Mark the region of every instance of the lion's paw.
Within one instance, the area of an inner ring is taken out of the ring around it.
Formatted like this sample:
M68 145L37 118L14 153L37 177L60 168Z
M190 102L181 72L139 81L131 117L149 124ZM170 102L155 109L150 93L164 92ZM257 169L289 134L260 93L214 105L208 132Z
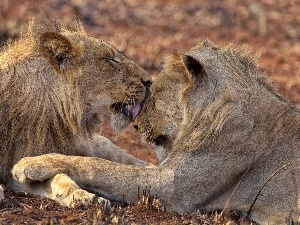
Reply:
M103 204L103 208L106 209L110 208L110 204L109 200L100 197L96 197L95 194L93 194L87 191L82 189L66 174L57 174L50 180L52 192L54 198L53 199L57 201L62 205L70 207L78 206L83 205L88 205L88 204L96 201L99 203Z
M41 182L51 178L57 174L60 173L68 171L67 170L67 169L62 167L62 164L57 164L57 165L52 161L47 159L46 157L52 157L52 155L48 155L32 157L27 157L23 158L16 164L14 166L11 171L14 179L22 183L37 181L41 181Z
M77 189L74 191L66 197L64 198L61 196L56 196L58 201L63 205L69 207L81 206L85 206L91 203L96 202L102 205L104 210L107 210L111 208L111 204L110 201L101 197L97 197L93 194L81 189Z
M95 195L84 190L80 189L77 189L71 193L66 197L64 198L57 196L59 200L60 197L60 202L64 205L69 207L73 207L82 205L86 205L94 201Z
M35 181L41 181L46 180L41 177L44 177L43 174L45 171L43 169L43 165L39 164L41 163L36 163L32 161L30 157L29 157L21 159L17 164L15 164L11 171L14 179L22 183L25 183Z

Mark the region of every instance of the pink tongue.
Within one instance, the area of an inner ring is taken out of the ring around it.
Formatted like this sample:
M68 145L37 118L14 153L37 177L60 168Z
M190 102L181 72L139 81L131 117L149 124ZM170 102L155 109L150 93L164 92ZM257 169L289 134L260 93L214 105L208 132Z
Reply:
M132 121L137 117L141 110L141 106L142 105L138 104L134 106L133 105L132 112Z

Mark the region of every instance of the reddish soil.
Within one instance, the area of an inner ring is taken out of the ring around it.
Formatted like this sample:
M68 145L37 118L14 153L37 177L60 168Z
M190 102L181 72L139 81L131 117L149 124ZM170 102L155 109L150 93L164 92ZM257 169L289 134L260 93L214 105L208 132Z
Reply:
M80 19L90 35L103 39L117 47L125 54L144 68L154 77L159 71L164 56L175 49L184 52L206 38L220 44L233 43L237 45L247 44L260 54L260 64L266 71L277 87L279 92L299 107L300 105L300 0L290 0L286 1L276 0L233 0L215 1L193 0L150 0L146 1L128 0L69 0L41 0L37 1L29 0L0 0L0 41L4 42L9 37L15 38L20 35L23 26L32 18L42 23L52 24L57 19L62 23L71 22L75 19ZM0 202L0 224L133 224L225 224L225 222L213 220L215 217L206 218L201 214L192 216L173 214L146 205L126 206L118 206L113 208L111 212L104 214L100 209L100 205L92 205L84 208L66 209L49 200L23 194L16 194L6 189L7 198ZM156 158L150 146L140 141L138 133L131 127L120 133L113 132L107 123L100 132L128 152L139 158L156 164Z

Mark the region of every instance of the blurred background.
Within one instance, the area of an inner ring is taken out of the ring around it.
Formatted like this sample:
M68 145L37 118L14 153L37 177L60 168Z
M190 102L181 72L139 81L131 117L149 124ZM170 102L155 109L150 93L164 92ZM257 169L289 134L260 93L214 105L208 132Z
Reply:
M300 107L300 0L216 0L212 1L196 0L73 0L41 0L37 1L29 0L0 0L0 41L2 46L8 38L17 38L24 26L31 19L53 26L55 19L63 23L69 23L77 19L81 20L89 35L102 39L115 46L154 76L161 70L161 63L164 56L175 49L184 52L188 50L199 42L207 38L218 44L227 44L231 42L238 45L247 44L261 55L260 66L265 69L274 82L280 93ZM155 157L148 146L140 142L138 135L131 127L119 134L114 133L107 124L100 133L108 137L126 150L138 157L155 163Z

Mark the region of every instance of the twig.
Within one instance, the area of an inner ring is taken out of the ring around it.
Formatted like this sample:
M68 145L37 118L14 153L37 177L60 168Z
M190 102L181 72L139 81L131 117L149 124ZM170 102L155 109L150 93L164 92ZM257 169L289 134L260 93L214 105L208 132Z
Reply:
M140 200L140 186L138 186L138 203Z
M247 217L250 218L251 214L251 211L256 202L258 198L261 194L262 191L269 181L279 172L287 166L288 166L292 163L287 163L289 164L284 165L273 173L263 185L260 189L255 198L249 209L247 213Z

